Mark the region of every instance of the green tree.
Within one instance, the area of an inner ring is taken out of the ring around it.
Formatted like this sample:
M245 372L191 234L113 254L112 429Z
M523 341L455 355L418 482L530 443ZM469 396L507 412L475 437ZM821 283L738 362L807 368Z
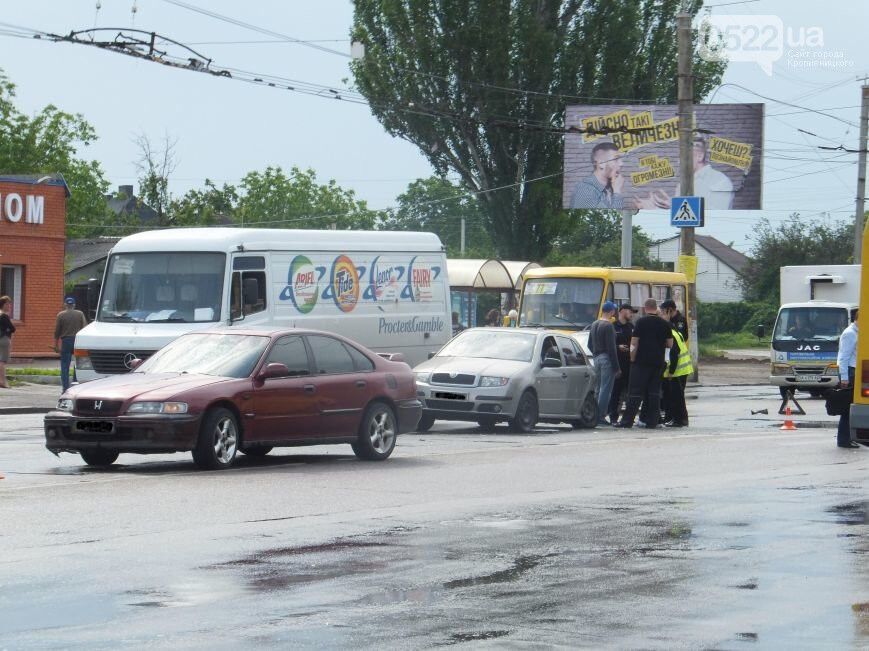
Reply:
M572 224L567 228L567 234L555 241L551 251L544 261L546 265L591 266L619 266L621 261L621 221L619 215L610 211L571 211ZM632 265L649 269L662 269L663 265L649 256L649 248L650 240L640 227L634 225L632 241Z
M416 145L440 175L455 173L468 190L479 192L486 225L500 256L537 261L546 257L552 245L574 222L561 208L561 179L565 104L570 102L607 103L612 98L673 102L676 98L676 54L675 17L681 0L403 0L355 0L353 38L365 44L365 57L351 64L358 90L368 99L373 113L387 131ZM704 97L722 76L723 65L697 59L694 63L696 97ZM693 0L691 10L696 13L702 2Z
M15 105L15 86L0 69L0 174L62 174L71 191L71 196L67 204L67 236L78 237L103 233L102 227L112 220L104 197L109 185L98 162L79 157L79 150L91 145L97 138L95 131L82 115L67 113L52 105L48 105L31 117L24 114Z
M318 184L314 170L302 170L293 166L288 175L279 167L269 167L261 172L256 171L248 173L240 183L240 194L234 214L236 223L246 226L260 226L274 228L298 228L325 229L333 226L338 229L373 229L378 216L378 212L368 209L364 201L356 200L354 191L341 188L333 179L325 184Z
M780 267L788 265L833 264L852 264L853 238L853 222L808 222L795 213L776 227L763 218L754 230L751 261L738 275L747 301L764 301L778 304L780 297Z
M462 187L442 177L433 176L425 179L418 179L410 184L405 192L398 197L396 208L388 210L378 225L381 230L425 231L437 234L446 247L449 257L461 257L461 219L465 218L465 258L487 258L495 255L491 238L485 227L482 210L476 197L467 193Z
M234 216L239 200L239 195L236 187L225 183L220 189L210 179L206 179L204 188L190 190L182 197L174 201L171 209L176 224L187 226L209 226L230 223L234 223Z

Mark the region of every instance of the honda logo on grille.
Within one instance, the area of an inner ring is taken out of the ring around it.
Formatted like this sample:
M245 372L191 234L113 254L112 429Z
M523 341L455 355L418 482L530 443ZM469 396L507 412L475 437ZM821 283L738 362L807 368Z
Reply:
M94 401L94 409L97 410L101 410L103 402L104 401L99 400L95 400L97 401Z

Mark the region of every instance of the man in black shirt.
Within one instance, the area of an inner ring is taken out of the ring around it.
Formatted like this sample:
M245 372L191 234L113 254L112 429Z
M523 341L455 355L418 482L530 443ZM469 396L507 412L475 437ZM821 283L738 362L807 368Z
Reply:
M645 427L657 428L660 414L660 395L662 376L665 364L666 351L674 345L670 324L657 315L657 301L650 297L643 304L645 315L637 321L631 340L630 349L631 365L628 402L623 417L617 427L631 428L644 397L648 396L648 419Z
M616 335L616 343L619 366L621 373L615 380L608 409L611 424L617 424L619 413L622 400L622 393L626 394L629 384L630 362L630 342L633 332L634 326L632 322L633 312L632 306L626 303L619 306L617 320L613 323Z

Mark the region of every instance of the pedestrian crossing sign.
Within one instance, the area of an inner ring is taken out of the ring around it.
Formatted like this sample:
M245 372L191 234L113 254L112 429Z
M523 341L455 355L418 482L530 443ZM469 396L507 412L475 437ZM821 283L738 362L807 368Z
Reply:
M702 197L694 196L688 197L673 197L671 200L671 226L680 227L702 227L704 224L704 203Z

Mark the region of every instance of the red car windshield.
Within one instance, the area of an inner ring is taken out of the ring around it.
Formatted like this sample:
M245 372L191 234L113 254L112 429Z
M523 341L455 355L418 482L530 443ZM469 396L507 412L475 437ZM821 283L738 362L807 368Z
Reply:
M194 333L181 336L159 351L137 368L134 372L151 374L162 373L185 373L240 378L249 376L270 341L270 337L254 335Z

